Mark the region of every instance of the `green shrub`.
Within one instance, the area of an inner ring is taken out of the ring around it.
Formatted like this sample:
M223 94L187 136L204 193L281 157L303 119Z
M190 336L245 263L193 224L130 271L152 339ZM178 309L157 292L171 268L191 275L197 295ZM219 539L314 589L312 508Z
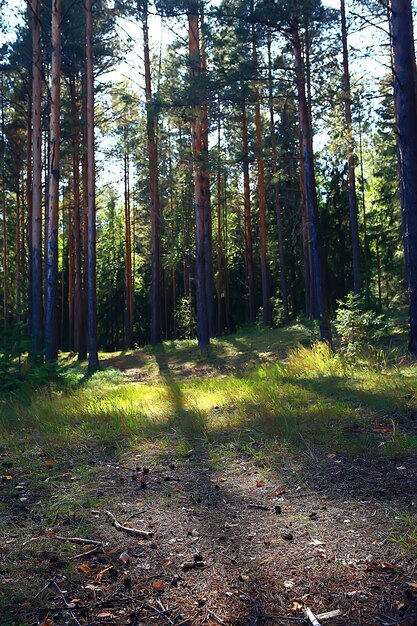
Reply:
M384 316L366 308L361 297L350 292L345 300L338 301L338 308L336 311L334 325L340 339L341 349L349 355L354 355L361 351L365 344L371 344L387 337L388 333L387 323Z

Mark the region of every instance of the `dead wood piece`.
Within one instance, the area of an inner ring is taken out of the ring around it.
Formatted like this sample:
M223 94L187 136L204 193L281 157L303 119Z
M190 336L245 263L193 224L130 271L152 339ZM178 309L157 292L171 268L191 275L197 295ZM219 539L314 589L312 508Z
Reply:
M70 557L70 560L76 560L80 558L83 558L90 555L94 554L100 550L101 548L101 546L97 546L92 549L82 553Z
M306 606L304 609L304 612L307 618L312 625L313 626L321 626L320 623L317 618L314 614L309 607Z
M341 616L342 615L342 611L338 609L336 610L335 610L323 613L317 615L317 619L323 621L337 617Z
M57 535L50 535L49 538L61 541L66 542L82 545L89 545L102 546L103 542L95 540L76 537L65 537Z
M226 626L226 623L213 611L209 608L207 607L206 609L207 615L211 617L216 621L223 626Z
M154 533L150 531L146 531L139 529L122 525L115 517L110 511L106 511L106 515L111 519L113 525L117 530L146 539L151 539Z
M269 509L269 507L265 505L253 504L252 505L251 503L247 505L249 509L254 509L268 511Z

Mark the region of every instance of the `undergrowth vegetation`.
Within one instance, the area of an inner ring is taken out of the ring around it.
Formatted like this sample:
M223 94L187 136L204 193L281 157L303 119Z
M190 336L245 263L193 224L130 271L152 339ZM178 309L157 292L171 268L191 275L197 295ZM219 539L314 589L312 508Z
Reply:
M148 438L174 433L185 441L191 436L219 444L231 442L239 446L246 446L252 441L262 442L265 447L278 446L296 452L319 448L341 455L371 454L392 457L411 454L417 450L417 434L414 427L417 388L416 367L412 363L397 367L371 357L353 360L340 352L333 353L324 343L314 343L310 348L310 331L305 325L298 324L283 329L250 331L215 341L208 355L200 355L195 342L170 342L154 349L149 348L124 355L116 355L124 370L135 367L148 373L143 381L126 384L126 378L112 362L115 356L104 355L104 369L88 378L84 366L73 362L68 356L61 361L59 383L46 385L30 394L26 390L4 395L0 407L0 431L3 445L22 451L38 446L46 451L63 448L75 454L98 447L123 447Z

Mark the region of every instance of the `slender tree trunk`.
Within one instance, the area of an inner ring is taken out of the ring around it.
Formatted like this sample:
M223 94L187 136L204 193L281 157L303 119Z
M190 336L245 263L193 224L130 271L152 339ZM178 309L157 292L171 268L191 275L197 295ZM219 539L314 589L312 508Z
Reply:
M86 71L87 93L87 146L88 150L87 157L88 185L88 267L87 271L88 277L88 333L89 370L95 370L99 367L97 340L97 308L96 285L96 216L95 193L95 156L94 133L94 76L93 53L93 25L92 0L86 0Z
M249 158L248 137L246 106L244 99L242 101L242 136L243 158L244 194L244 246L246 275L248 314L248 320L250 324L255 324L255 306L254 283L253 252L252 229L252 221L250 191Z
M71 112L72 120L72 159L73 181L73 240L74 262L74 347L80 357L80 350L83 332L84 332L83 317L82 286L82 264L81 241L80 200L80 167L79 160L80 126L79 112L77 101L76 79L73 75L70 79Z
M359 232L358 221L358 211L356 189L355 161L353 131L352 129L351 92L347 35L345 0L341 0L341 16L343 59L344 81L345 119L346 121L348 161L348 187L352 253L354 288L355 295L359 293L361 289L360 254Z
M3 239L3 320L6 342L6 332L8 324L8 256L7 233L7 212L6 205L5 154L5 128L4 103L3 80L1 80L0 92L1 104L1 148L2 152L1 156L2 160L2 172L1 176L2 198Z
M125 334L125 340L127 348L133 348L133 289L132 266L131 233L130 202L129 175L129 155L125 154L124 159L125 203L124 201L125 211L125 274L126 296Z
M417 90L416 61L414 43L412 8L411 0L390 0L389 11L394 79L395 108L398 139L397 140L401 181L401 198L403 222L403 234L409 298L410 330L409 349L412 355L417 355Z
M366 292L366 302L369 306L370 300L370 287L369 264L369 247L367 223L366 207L365 184L364 172L363 151L362 126L362 121L360 118L359 139L359 152L360 164L361 186L362 211L364 244L364 268Z
M21 229L22 207L20 189L20 166L17 164L16 171L16 321L20 323L21 317L21 287L22 265L22 231Z
M378 298L378 307L380 312L382 312L382 287L381 270L380 247L380 240L379 235L377 235L376 242L376 250L377 272L377 276Z
M87 359L87 335L88 313L88 166L87 115L87 95L86 72L83 72L82 77L82 149L81 164L82 186L82 208L81 212L82 216L82 280L82 331L80 335L79 352L78 360L82 361Z
M257 155L258 177L258 193L259 213L260 235L260 251L262 292L263 314L263 323L268 326L271 322L271 315L270 294L269 273L267 253L267 219L266 196L264 167L262 129L261 118L260 95L258 86L255 87L255 121L256 135ZM252 58L256 80L258 72L258 58L255 37L255 30L253 26L252 33Z
M158 174L158 156L156 138L155 136L156 118L154 105L152 99L151 76L147 12L147 3L145 2L143 13L143 27L144 49L145 73L145 85L147 120L147 141L149 164L151 210L151 246L152 266L151 321L151 344L158 344L161 340L161 289L160 234L160 204Z
M32 355L33 359L40 360L42 347L42 321L43 316L42 307L42 167L41 148L42 144L41 125L41 52L40 29L40 0L32 0L31 6L32 10L32 166L33 170L32 189L31 241L31 313Z
M58 356L58 332L57 321L58 299L58 221L59 187L60 149L60 92L61 70L61 0L52 0L52 53L51 74L52 78L50 116L50 152L49 175L48 212L47 251L45 327L46 349L46 360L50 362L56 361Z
M217 311L218 333L219 337L221 335L224 329L223 313L222 290L223 273L222 270L223 258L222 249L222 219L221 210L222 206L221 197L221 174L220 161L221 139L220 105L220 101L219 103L218 134L218 156L217 181Z
M289 322L288 299L284 240L281 199L280 186L280 175L278 163L278 159L277 144L275 130L273 90L272 62L271 55L271 39L270 32L268 32L268 67L269 89L270 128L271 142L272 171L273 177L275 209L277 226L281 287L281 295L283 306L283 315L285 324Z
M212 242L212 222L211 209L210 176L208 162L209 147L208 143L209 137L208 108L206 80L207 78L207 62L204 36L202 36L201 49L201 75L203 83L202 110L202 126L201 149L204 166L202 171L204 179L204 241L206 302L209 332L210 337L215 336L214 291L214 272ZM203 15L201 15L201 23L202 31L204 22Z
M295 62L296 76L303 154L306 199L308 219L310 224L312 257L315 285L315 301L320 327L321 340L332 344L332 337L327 302L322 255L322 251L319 224L318 204L315 177L311 122L306 95L305 82L305 71L299 32L299 26L297 20L292 20L291 31Z
M27 106L26 120L27 128L26 153L26 195L27 217L27 224L24 230L25 243L27 247L28 254L27 259L27 275L28 279L27 286L27 334L32 337L32 291L31 293L32 285L32 122L33 100L33 61L32 38L30 44L30 53L32 61L29 67L28 77ZM27 7L27 18L29 23L33 23L33 14L32 16L33 3Z
M232 333L232 321L231 298L230 278L229 259L229 243L228 220L227 191L227 173L224 171L223 178L223 187L224 191L223 196L223 219L224 233L223 237L224 241L224 252L225 296L226 329L227 334Z
M194 192L196 235L196 291L197 327L198 343L200 347L206 347L209 343L210 332L207 306L206 273L206 253L205 238L207 234L205 223L206 184L204 170L206 165L202 149L203 117L201 91L197 84L195 90L194 112L192 122L192 150L194 170ZM198 10L196 5L188 11L189 39L190 75L197 82L201 77L201 65Z
M67 236L68 246L68 349L72 352L74 351L75 327L74 321L75 315L75 287L74 236L74 203L71 195L71 191L73 188L73 183L70 178L68 192L68 238Z

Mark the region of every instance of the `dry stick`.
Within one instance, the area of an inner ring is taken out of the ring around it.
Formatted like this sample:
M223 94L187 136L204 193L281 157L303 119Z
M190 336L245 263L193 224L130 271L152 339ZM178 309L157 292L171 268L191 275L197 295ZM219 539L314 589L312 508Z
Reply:
M56 577L54 577L46 583L42 589L38 591L34 597L35 599L39 597L39 595L49 587L54 581L54 578Z
M70 557L70 560L74 560L88 556L97 552L101 547L102 546L97 546L92 549L88 551Z
M85 545L89 545L89 544L97 546L102 546L104 542L94 540L76 537L65 537L57 535L50 535L49 538L65 542L68 542L76 544Z
M322 613L317 615L317 619L320 620L325 620L332 619L332 618L340 616L342 613L342 611L338 609L328 612Z
M57 580L53 580L53 583L57 589L65 605L69 611L72 618L78 626L82 626L81 625L80 623L71 609L72 608L67 601L64 594L59 586L56 581Z
M305 614L307 618L313 626L321 626L320 623L317 618L313 613L310 608L306 606L304 609Z
M140 529L124 526L118 522L114 515L110 511L106 511L106 515L112 520L113 525L117 530L125 532L132 535L138 536L145 539L151 539L153 536L153 532L149 531L145 531Z
M170 609L166 609L160 600L156 600L157 605L159 606L162 612L170 624L173 624L173 620L169 617L168 613L172 611L168 610Z

